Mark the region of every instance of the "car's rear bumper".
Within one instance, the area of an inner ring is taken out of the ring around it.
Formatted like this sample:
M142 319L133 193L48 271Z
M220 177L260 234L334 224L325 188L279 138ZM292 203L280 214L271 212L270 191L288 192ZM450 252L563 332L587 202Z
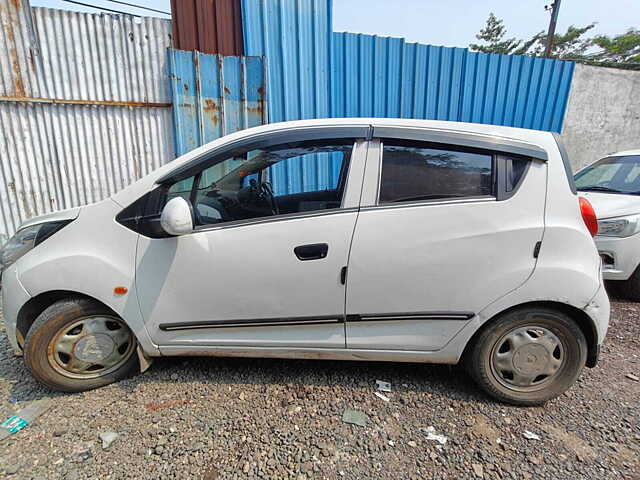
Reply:
M596 332L596 344L599 345L603 342L608 329L610 316L610 302L603 283L602 283L594 296L586 306L585 305L584 312L592 319Z
M601 236L596 236L595 241L600 255L603 261L603 276L605 280L626 280L633 274L640 262L640 233L632 236L624 238Z
M17 267L14 265L3 271L2 276L2 312L6 334L10 344L17 355L22 355L22 350L19 345L17 327L16 329L18 313L22 307L31 297L19 281Z

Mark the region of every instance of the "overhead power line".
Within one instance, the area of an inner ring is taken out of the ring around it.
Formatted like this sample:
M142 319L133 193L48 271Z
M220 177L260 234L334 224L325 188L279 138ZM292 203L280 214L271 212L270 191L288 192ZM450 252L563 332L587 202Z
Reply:
M134 13L126 12L119 10L82 2L75 0L62 0L66 2L79 5L99 10L111 12L120 14L129 15L140 17L141 15ZM105 0L114 3L125 5L130 7L139 9L146 10L170 16L171 14L168 12L163 11L122 1L116 0Z
M145 10L163 14L167 15L171 15L171 13L155 9L148 7L130 3L122 1L116 0L107 0L107 1L132 7Z
M128 15L132 15L137 17L141 17L138 15L130 13L117 10L111 9L104 7L97 6L90 4L74 0L62 0L65 2L69 3L83 6L91 8L98 10L106 11L121 14Z

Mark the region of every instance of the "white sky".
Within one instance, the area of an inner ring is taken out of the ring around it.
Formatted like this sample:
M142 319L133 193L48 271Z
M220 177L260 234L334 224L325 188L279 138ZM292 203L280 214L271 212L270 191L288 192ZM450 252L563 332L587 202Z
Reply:
M334 0L333 7L334 13L333 17L334 31L376 34L386 36L405 37L408 41L439 45L465 47L476 41L475 35L483 26L490 12L505 21L508 37L527 38L548 27L549 15L543 8L553 0L347 0ZM640 27L640 0L562 0L557 31L564 32L569 25L583 26L593 22L599 23L591 32L610 35L621 33L632 27ZM81 2L143 15L163 16L104 0L77 0ZM31 5L86 11L97 11L59 0L31 0ZM170 12L170 0L123 0L128 2Z

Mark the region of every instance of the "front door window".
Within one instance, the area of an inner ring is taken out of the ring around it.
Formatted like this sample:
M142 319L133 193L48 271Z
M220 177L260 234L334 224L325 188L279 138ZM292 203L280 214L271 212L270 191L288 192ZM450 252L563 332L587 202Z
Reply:
M279 215L340 208L349 163L353 146L353 140L324 140L292 143L259 149L232 152L229 157L205 169L193 176L175 183L168 190L167 200L177 196L190 200L194 207L196 227L229 222L256 219ZM301 161L313 167L309 169L316 176L306 189L305 182L300 182L303 191L293 192L286 186L287 178L274 178L272 167L281 162L292 162Z

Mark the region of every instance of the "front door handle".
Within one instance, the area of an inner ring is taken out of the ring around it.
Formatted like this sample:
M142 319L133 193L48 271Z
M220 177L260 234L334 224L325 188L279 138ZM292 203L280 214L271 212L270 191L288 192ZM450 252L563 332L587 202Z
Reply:
M324 243L317 244L311 244L298 246L294 248L294 252L298 259L302 261L322 259L326 257L328 252L328 244Z

